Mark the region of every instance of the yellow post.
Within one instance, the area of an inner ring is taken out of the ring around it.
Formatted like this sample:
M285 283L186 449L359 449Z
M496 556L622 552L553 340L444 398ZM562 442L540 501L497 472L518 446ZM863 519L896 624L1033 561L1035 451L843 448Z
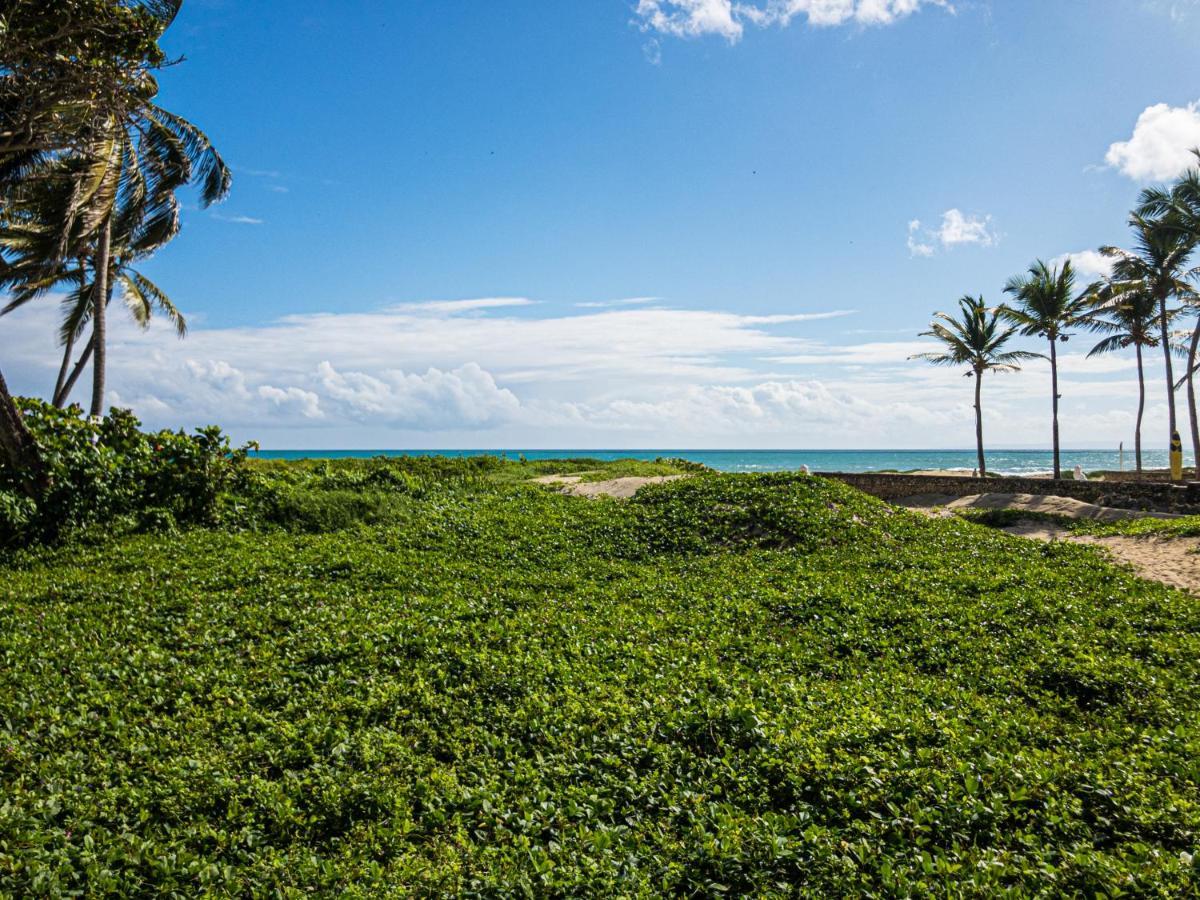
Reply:
M1170 447L1170 465L1171 479L1174 481L1181 481L1183 476L1183 453L1181 440L1178 431L1174 431L1172 435Z

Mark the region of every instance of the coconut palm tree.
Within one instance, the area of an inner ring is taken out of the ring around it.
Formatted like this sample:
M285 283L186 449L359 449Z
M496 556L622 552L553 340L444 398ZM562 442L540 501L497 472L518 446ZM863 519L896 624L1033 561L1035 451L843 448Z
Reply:
M1029 269L1026 275L1015 276L1009 280L1004 290L1016 300L1017 307L1002 305L997 312L1001 317L1016 326L1023 335L1046 338L1050 344L1052 406L1053 477L1058 480L1061 476L1059 425L1059 398L1057 363L1057 343L1068 341L1068 330L1084 322L1090 308L1088 297L1075 297L1074 271L1069 259L1059 268L1038 260Z
M978 467L981 476L986 475L981 402L982 376L987 371L1005 372L1019 370L1021 361L1039 358L1038 354L1025 351L1003 351L1004 346L1018 330L1015 326L1002 330L998 313L988 308L982 296L975 298L968 295L959 300L959 318L944 312L936 312L928 330L920 335L934 337L946 345L943 351L918 354L910 358L924 360L940 366L966 366L970 370L964 374L975 379L975 418Z
M24 279L36 294L63 280L70 261L85 255L94 274L88 307L92 332L89 348L93 370L91 415L103 413L106 369L107 299L112 294L113 257L119 254L123 235L133 248L146 242L135 236L142 231L154 237L150 242L156 250L178 232L178 205L174 193L186 184L199 182L202 206L218 201L228 194L232 175L207 137L196 126L156 106L151 100L157 88L148 72L142 89L148 96L138 105L132 105L126 120L112 118L86 154L59 158L47 164L22 192L16 192L6 215L9 233L25 228L17 237L26 243L16 249L25 255Z
M1159 346L1163 349L1168 402L1169 440L1178 432L1170 324L1177 312L1171 302L1178 297L1190 297L1193 290L1188 281L1189 273L1187 262L1195 243L1168 210L1161 218L1149 218L1136 212L1129 219L1135 238L1133 250L1126 250L1111 246L1102 247L1100 252L1113 260L1113 280L1125 283L1138 283L1139 289L1153 296L1157 309Z
M1189 242L1193 250L1200 244L1200 166L1189 168L1170 188L1150 188L1143 191L1139 199L1138 214L1159 223L1163 229L1176 231L1181 241ZM1186 352L1187 364L1185 380L1187 385L1189 416L1194 458L1200 466L1200 423L1198 419L1194 378L1198 363L1197 357L1200 350L1200 312L1198 314ZM1200 306L1200 299L1192 289L1190 295L1180 294L1181 299L1194 308ZM1181 281L1194 281L1200 272L1199 267L1181 275ZM1200 149L1192 151L1200 161Z
M1095 308L1086 323L1091 330L1107 335L1088 352L1088 358L1133 347L1135 351L1139 390L1135 432L1135 457L1136 471L1140 473L1143 469L1141 431L1145 405L1145 386L1143 348L1157 347L1160 339L1156 331L1158 305L1153 295L1146 291L1140 282L1120 282L1111 279L1091 285L1088 290Z
M16 1L5 4L0 19L0 131L0 214L7 216L15 193L23 193L47 168L64 159L91 159L88 149L96 146L101 123L133 120L128 112L153 93L142 88L154 84L151 72L166 63L166 56L156 43L180 9L181 0L131 0L127 3L101 3L65 0L49 3ZM0 374L0 459L24 475L23 487L32 496L37 496L49 485L48 469ZM96 183L78 178L76 196L82 198L85 187ZM61 220L61 234L70 230L71 216ZM60 244L59 260L69 256L65 243Z
M73 287L64 299L64 319L62 330L64 353L53 395L55 405L62 406L96 349L95 332L87 342L78 363L70 370L75 343L93 317L94 301L100 295L96 269L83 258L49 265L45 260L53 255L57 222L39 220L34 213L0 227L0 248L10 254L7 267L0 275L0 287L8 288L12 299L0 312L3 316L64 283ZM186 333L186 321L166 294L134 265L150 257L179 232L179 204L174 194L168 191L157 198L157 208L146 208L151 199L144 197L138 207L129 198L118 207L114 220L105 289L105 308L111 301L114 287L119 287L126 306L138 324L146 328L156 308L167 316L181 337Z

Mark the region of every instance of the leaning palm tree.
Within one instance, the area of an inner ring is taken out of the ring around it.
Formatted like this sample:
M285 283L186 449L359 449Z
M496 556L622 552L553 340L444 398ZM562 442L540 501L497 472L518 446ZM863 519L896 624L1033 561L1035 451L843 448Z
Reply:
M1049 358L1051 370L1052 406L1053 478L1061 478L1059 426L1059 398L1057 363L1057 343L1069 339L1068 330L1084 322L1090 308L1088 297L1075 297L1073 266L1068 259L1060 268L1038 260L1029 269L1027 274L1011 278L1004 290L1016 300L1017 306L1002 305L998 311L1000 316L1018 328L1021 334L1029 336L1035 335L1047 339L1050 344Z
M218 201L228 193L232 176L205 134L185 120L156 106L152 101L158 87L147 72L139 89L146 95L130 105L123 119L113 115L85 153L57 158L44 165L23 191L15 192L5 217L41 237L35 250L41 261L28 263L27 282L44 286L59 282L73 259L87 256L93 276L88 307L92 334L89 345L93 371L91 415L103 413L106 375L107 299L112 293L112 261L122 237L143 230L162 237L157 248L178 231L178 205L174 193L186 184L198 182L203 206ZM21 248L30 261L36 253L32 245ZM31 271L40 265L40 277Z
M1134 347L1137 369L1139 395L1135 427L1135 456L1136 472L1143 470L1141 433L1145 404L1145 386L1143 348L1157 347L1160 339L1156 331L1158 308L1155 297L1145 290L1141 282L1120 282L1110 279L1092 285L1088 290L1095 308L1086 323L1090 329L1107 336L1093 347L1088 358Z
M63 300L65 317L62 328L64 352L52 399L61 408L98 346L94 330L73 370L70 365L75 344L92 318L100 288L96 269L84 259L49 264L56 238L56 220L40 221L34 211L16 221L0 224L0 249L9 255L5 269L0 272L0 286L10 291L11 301L0 310L2 316L64 284L71 288ZM135 266L152 255L179 232L178 200L169 190L156 198L157 206L149 209L150 198L142 197L140 204L126 197L115 212L111 235L108 269L104 280L104 308L110 304L115 287L119 287L126 306L138 325L146 328L155 309L161 311L173 324L181 337L186 331L186 321L167 295Z
M1140 284L1139 288L1152 296L1157 307L1159 344L1163 349L1168 403L1169 440L1173 440L1178 431L1170 324L1177 311L1171 304L1175 299L1189 296L1193 289L1188 280L1187 262L1195 243L1169 211L1159 218L1149 218L1136 212L1129 219L1135 236L1134 248L1130 251L1111 246L1101 247L1101 253L1114 260L1112 278L1120 282Z
M975 298L968 295L959 300L960 317L956 318L945 312L936 312L929 331L922 332L921 336L935 337L946 346L943 351L918 354L909 358L925 360L939 366L966 366L970 370L964 374L975 379L975 417L978 469L981 476L986 475L981 402L982 376L987 371L1005 372L1019 370L1021 361L1039 358L1038 354L1025 351L1004 351L1003 347L1017 331L1016 327L1001 329L999 313L988 308L982 296Z

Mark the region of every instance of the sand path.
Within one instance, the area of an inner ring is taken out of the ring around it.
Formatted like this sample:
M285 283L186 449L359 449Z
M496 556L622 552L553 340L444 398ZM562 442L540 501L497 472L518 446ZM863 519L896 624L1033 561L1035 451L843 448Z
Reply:
M690 476L684 475L656 476L632 476L592 482L584 482L581 475L574 475L549 475L533 479L534 483L552 486L559 486L563 493L590 498L605 496L621 499L631 498L644 485L668 482Z
M1028 519L1003 529L1010 534L1043 541L1063 540L1102 547L1118 562L1130 565L1141 577L1162 582L1200 595L1200 538L1165 538L1151 535L1102 537L1073 534L1062 526ZM929 495L907 498L900 504L935 514L952 515L956 509L1015 509L1103 521L1114 521L1148 517L1164 519L1179 518L1175 515L1104 507L1064 497L1021 494L985 494L959 498L939 495Z
M1112 536L1102 537L1072 534L1060 526L1039 522L1027 521L1002 529L1011 534L1044 541L1063 540L1102 547L1119 562L1127 563L1143 578L1162 582L1200 595L1200 538L1164 538L1153 536Z

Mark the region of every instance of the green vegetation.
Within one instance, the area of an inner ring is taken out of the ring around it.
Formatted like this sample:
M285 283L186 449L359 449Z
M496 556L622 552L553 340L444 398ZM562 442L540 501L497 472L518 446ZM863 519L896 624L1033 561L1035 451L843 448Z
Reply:
M1086 547L1023 541L956 519L928 520L811 476L698 476L642 490L632 502L584 501L517 480L542 462L418 459L256 464L221 496L221 527L139 531L11 552L0 582L0 894L473 894L986 895L1033 892L1178 896L1195 890L1200 801L1200 612L1186 595L1133 578ZM603 473L660 472L663 465L572 460L569 468Z
M40 449L48 484L34 499L21 490L28 474L0 463L0 547L17 546L37 541L54 541L96 528L109 532L131 528L172 529L177 525L214 525L231 518L238 522L245 518L247 505L230 499L231 492L256 497L255 485L244 465L248 447L232 450L228 440L216 426L200 429L193 435L167 431L149 434L138 431L140 422L127 411L116 410L100 421L84 418L78 405L62 410L34 399L21 399L18 407Z

